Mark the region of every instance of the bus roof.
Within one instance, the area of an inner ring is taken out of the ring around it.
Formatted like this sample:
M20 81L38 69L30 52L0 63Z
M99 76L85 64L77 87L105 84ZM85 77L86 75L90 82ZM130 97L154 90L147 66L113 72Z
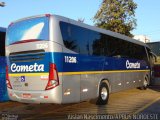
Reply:
M34 16L23 18L13 22L13 23L24 20L32 18L47 16L47 17L50 16L54 16L52 17L57 18L58 21L62 21L76 25L82 27L95 31L108 35L121 39L137 44L144 46L150 49L150 47L146 44L142 42L135 39L133 39L127 36L123 35L119 33L113 32L109 30L102 29L95 26L88 25L84 23L80 22L77 21L69 18L57 15L52 14L54 15L48 14L45 14L41 15Z
M6 28L0 27L0 32L6 32Z

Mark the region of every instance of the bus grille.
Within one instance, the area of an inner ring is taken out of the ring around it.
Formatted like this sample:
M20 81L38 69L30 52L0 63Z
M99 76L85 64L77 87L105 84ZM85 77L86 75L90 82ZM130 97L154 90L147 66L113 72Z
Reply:
M27 62L38 61L43 59L45 55L45 51L43 50L33 50L31 51L26 51L18 52L10 53L9 58L10 61L13 62Z

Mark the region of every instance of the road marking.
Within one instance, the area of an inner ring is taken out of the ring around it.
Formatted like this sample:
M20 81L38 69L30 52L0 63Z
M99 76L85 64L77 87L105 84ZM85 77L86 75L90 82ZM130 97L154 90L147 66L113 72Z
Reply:
M160 97L159 97L155 99L149 103L145 105L141 108L134 112L133 114L137 114L141 112L150 106L154 103L158 101L159 99L160 101Z

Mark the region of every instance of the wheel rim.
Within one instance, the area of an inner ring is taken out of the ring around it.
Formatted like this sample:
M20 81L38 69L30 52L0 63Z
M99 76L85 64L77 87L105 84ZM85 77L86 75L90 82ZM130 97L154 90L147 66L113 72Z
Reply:
M108 94L107 90L104 86L101 91L101 96L102 100L106 100L108 95Z

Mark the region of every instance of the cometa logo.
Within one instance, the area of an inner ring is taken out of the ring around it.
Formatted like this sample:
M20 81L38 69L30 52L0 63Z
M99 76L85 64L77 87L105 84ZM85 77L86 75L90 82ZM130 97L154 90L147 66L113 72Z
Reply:
M32 65L16 65L14 62L11 66L11 71L14 72L43 72L44 70L44 64L39 64L39 65L36 63L35 63Z
M126 62L126 68L128 69L132 69L135 68L133 69L140 68L140 63L139 62L133 63L128 60Z

